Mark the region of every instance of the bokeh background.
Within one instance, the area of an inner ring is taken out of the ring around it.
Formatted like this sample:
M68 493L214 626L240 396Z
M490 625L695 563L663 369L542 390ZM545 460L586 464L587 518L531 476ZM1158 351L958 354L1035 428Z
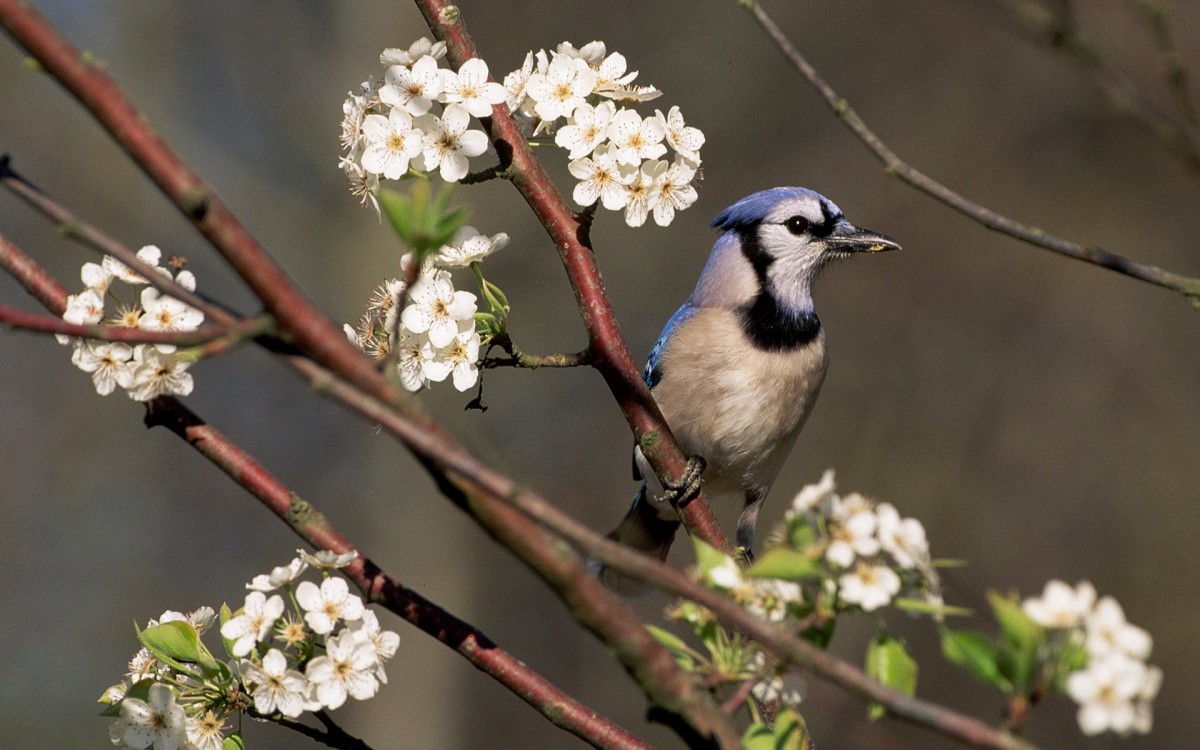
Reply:
M992 234L888 177L732 2L461 2L461 8L494 74L517 68L527 50L602 39L659 89L707 134L700 201L667 228L628 229L616 214L601 212L593 233L598 261L633 352L645 357L664 321L688 293L714 239L709 220L741 195L777 184L805 184L834 198L852 220L900 239L904 252L846 262L823 277L817 296L833 357L823 396L767 506L763 527L778 519L795 489L834 466L840 486L886 499L925 523L936 555L970 561L945 576L949 601L979 608L988 587L1036 594L1048 578L1090 579L1155 636L1153 660L1167 672L1151 737L1118 742L1082 739L1066 698L1036 709L1029 736L1046 748L1192 746L1197 734L1200 488L1200 315L1177 295ZM0 744L12 747L108 746L95 698L120 676L135 645L133 625L171 609L241 602L244 581L292 558L298 539L174 436L141 427L142 408L119 395L100 399L51 338L0 334L0 644ZM1054 232L1191 275L1200 275L1200 176L1118 112L1078 68L1016 32L989 2L814 0L770 4L781 25L876 131L911 163L989 206ZM217 190L319 305L338 321L355 321L374 284L397 271L400 252L388 229L351 198L336 167L339 108L345 93L378 68L381 48L406 45L427 31L406 2L209 3L38 2L76 45L99 56L160 131ZM558 684L651 742L678 747L675 736L645 722L643 698L599 643L580 631L535 578L445 501L401 448L305 388L262 352L248 349L198 367L190 406L256 455L398 578L472 623ZM590 370L486 373L487 414L462 410L469 398L444 385L421 396L474 451L601 531L617 521L630 497L628 432L600 378ZM129 245L153 243L189 259L202 291L247 311L255 306L225 266L65 93L23 64L23 53L6 40L0 47L0 146L32 180ZM377 699L338 711L343 724L378 748L566 748L582 746L442 646L385 613L404 641ZM513 237L487 269L515 303L511 326L518 343L530 352L576 351L585 341L563 273L547 237L507 184L460 189L477 227ZM833 688L811 681L806 714L822 749L952 747L947 741L893 722L866 723L862 705ZM1079 25L1154 101L1170 106L1151 35L1130 2L1098 0L1077 7ZM1002 704L984 685L942 665L930 625L889 616L921 659L920 695L996 720ZM86 255L12 198L0 195L0 229L74 287ZM1200 74L1200 7L1178 2L1174 27L1186 66ZM833 649L856 662L877 621L864 617L840 630ZM245 729L253 748L302 747L306 739L257 723ZM13 281L0 277L0 301L36 308ZM569 193L562 155L551 148L544 157ZM665 600L648 596L637 605L654 618Z

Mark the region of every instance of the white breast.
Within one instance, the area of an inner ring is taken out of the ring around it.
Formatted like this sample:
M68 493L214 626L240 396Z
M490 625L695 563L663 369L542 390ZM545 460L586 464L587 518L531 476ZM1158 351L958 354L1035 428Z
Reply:
M717 493L769 487L784 462L817 396L827 365L823 333L808 345L791 351L771 352L752 347L742 333L736 312L725 309L707 308L700 311L676 333L662 355L663 378L652 392L685 453L702 455L706 460L705 491Z

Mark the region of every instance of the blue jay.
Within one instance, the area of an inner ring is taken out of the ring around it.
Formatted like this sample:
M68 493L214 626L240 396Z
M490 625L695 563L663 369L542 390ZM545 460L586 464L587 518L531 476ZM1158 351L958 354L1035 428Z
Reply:
M699 489L700 471L708 494L740 493L745 497L736 532L736 542L750 558L755 526L763 501L813 407L826 372L827 359L823 329L813 307L812 284L828 261L858 253L900 249L895 240L849 223L834 203L813 191L798 187L778 187L751 194L720 213L712 224L723 232L716 242L692 294L667 323L649 357L643 376L682 450L693 458L690 475L679 487L660 488L639 447L634 450L634 479L645 479L627 515L610 537L641 551L665 558L680 522L670 500L685 502ZM612 569L601 569L601 578L614 588L630 590L632 583Z

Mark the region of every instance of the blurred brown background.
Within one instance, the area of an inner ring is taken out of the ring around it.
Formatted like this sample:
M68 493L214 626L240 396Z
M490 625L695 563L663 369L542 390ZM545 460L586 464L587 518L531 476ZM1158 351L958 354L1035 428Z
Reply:
M1046 748L1192 746L1197 732L1198 669L1200 428L1200 315L1175 294L993 235L886 176L732 2L462 2L461 8L494 75L518 67L526 50L602 38L637 69L707 135L700 201L668 227L633 230L603 211L593 232L600 266L635 356L644 358L666 318L688 293L714 239L707 222L734 199L770 185L803 184L831 196L854 221L897 237L905 251L846 263L828 272L816 294L834 358L822 398L766 508L764 526L778 519L795 489L834 466L841 487L885 498L926 523L935 555L971 561L946 576L949 601L980 608L984 589L1014 587L1031 596L1050 578L1090 579L1155 636L1153 661L1166 669L1153 735L1124 742L1084 741L1075 728L1073 704L1060 697L1035 710L1030 737ZM132 624L174 609L241 601L245 580L291 558L299 540L172 435L141 427L142 408L119 395L100 399L53 340L11 332L0 336L0 552L7 582L0 596L0 719L6 747L108 746L95 698L120 676L135 644ZM1200 178L1114 109L1078 69L1016 33L982 0L772 2L778 21L834 85L905 159L971 197L1029 223L1184 273L1200 276ZM378 53L427 33L408 3L41 3L42 10L79 46L99 56L148 116L334 319L353 322L375 283L398 270L399 251L389 231L350 197L336 168L339 108L346 91L379 70ZM306 389L262 352L248 349L196 368L197 389L187 402L315 504L394 575L475 625L564 688L649 741L677 747L674 736L643 721L644 700L599 644L579 630L537 580L450 506L402 449ZM635 487L628 477L630 437L600 378L590 371L504 371L486 374L487 414L462 411L467 398L446 385L422 396L476 452L602 531L617 521ZM59 87L22 65L23 54L8 41L0 45L0 147L34 181L130 245L153 243L190 260L202 291L249 311L251 299L190 228ZM582 746L443 647L385 613L404 640L378 698L337 712L346 727L380 748L566 748ZM562 271L547 237L507 184L460 189L480 230L509 232L513 242L487 266L515 304L511 330L529 352L574 351L585 342ZM887 721L868 726L858 702L814 681L806 711L821 749L951 747L948 741ZM1153 99L1169 106L1150 35L1129 1L1080 2L1079 24ZM1001 703L985 686L942 666L931 626L888 615L920 655L920 694L995 720ZM74 287L86 255L9 196L0 198L0 229ZM1200 6L1176 2L1176 35L1190 69L1200 76ZM876 623L866 616L840 630L833 648L856 661ZM255 723L245 729L250 748L304 747L305 739ZM0 278L0 300L35 308L13 281ZM555 175L566 175L561 153L545 151ZM648 597L637 604L653 617L664 601Z

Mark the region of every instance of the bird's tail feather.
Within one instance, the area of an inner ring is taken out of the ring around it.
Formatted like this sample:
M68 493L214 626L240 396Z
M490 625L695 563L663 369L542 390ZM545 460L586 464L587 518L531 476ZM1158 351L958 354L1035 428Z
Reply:
M630 509L618 526L608 537L636 550L665 560L680 523L677 519L661 517L653 502L647 499L647 486L643 485L635 497ZM598 576L605 585L616 592L626 596L639 593L646 587L640 581L607 566L599 565Z

